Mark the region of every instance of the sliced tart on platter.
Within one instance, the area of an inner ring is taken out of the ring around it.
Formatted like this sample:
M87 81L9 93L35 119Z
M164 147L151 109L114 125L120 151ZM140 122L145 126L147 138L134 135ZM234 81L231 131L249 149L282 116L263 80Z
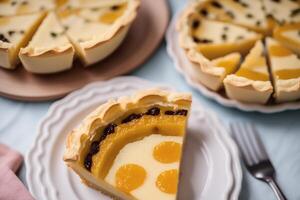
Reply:
M214 59L210 61L197 51L192 49L187 54L188 57L191 62L192 60L191 70L190 68L190 73L196 80L200 82L208 88L214 91L217 91L223 87L223 81L226 76L227 75L235 72L237 69L240 63L241 55L238 53L232 53L220 58Z
M74 46L78 56L84 64L86 66L93 64L105 58L113 52L121 43L124 39L131 25L137 14L137 9L139 6L139 0L126 0L128 1L112 5L95 8L86 8L80 9L66 8L58 11L58 15L61 22L66 29L66 33Z
M267 65L266 58L264 54L264 47L262 41L257 41L255 45L250 52L246 57L238 71L234 74L228 75L224 80L224 82L226 93L230 98L240 101L252 103L256 103L265 104L268 100L273 92L273 88L271 83Z
M275 90L275 94L274 94L276 102L283 102L296 100L300 98L300 60L299 55L297 55L282 45L277 41L271 38L267 38L266 40L271 69L273 77L274 86Z
M41 22L45 14L46 13L37 13L33 14L18 16L0 17L0 66L9 69L14 69L19 62L18 54L21 47L27 44L33 34Z
M176 199L180 168L181 154L185 138L187 121L191 104L191 95L183 93L174 93L156 89L154 90L141 91L130 97L123 97L116 100L112 100L102 105L86 117L80 125L69 134L66 143L66 150L64 156L65 163L80 176L83 182L89 186L96 189L117 199L131 200L138 199Z
M60 24L55 14L52 12L47 15L47 16L39 27L37 31L31 40L28 45L20 50L19 56L23 65L27 71L35 73L51 73L63 71L71 68L74 54L74 50L72 45L69 41L67 37L65 36L65 32L63 28Z
M299 23L287 24L286 25L278 26L274 29L273 36L274 38L286 47L289 48L295 52L300 55L300 21Z

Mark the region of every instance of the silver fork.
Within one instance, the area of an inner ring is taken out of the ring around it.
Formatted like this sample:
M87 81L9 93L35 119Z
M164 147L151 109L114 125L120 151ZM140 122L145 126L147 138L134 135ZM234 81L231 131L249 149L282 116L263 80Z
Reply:
M278 200L286 200L285 196L281 190L275 179L275 170L270 160L269 159L266 151L261 140L260 139L257 131L253 124L233 123L229 125L230 127L232 135L238 146L242 155L245 165L248 170L255 178L263 181L269 184L276 196Z

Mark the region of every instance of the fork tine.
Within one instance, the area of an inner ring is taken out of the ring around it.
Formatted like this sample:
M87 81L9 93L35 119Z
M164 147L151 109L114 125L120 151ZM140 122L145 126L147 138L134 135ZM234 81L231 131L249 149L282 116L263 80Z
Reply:
M231 131L232 135L238 146L244 159L245 160L247 165L251 164L252 162L253 164L253 161L244 143L244 142L241 137L241 132L239 128L236 124L231 123L230 126Z
M254 125L255 124L250 124L250 126L254 143L255 143L255 147L258 153L260 160L264 160L268 159L268 155L264 146L260 137L259 136L258 132Z
M242 123L238 123L239 128L240 126L241 132L241 137L243 140L247 149L248 149L248 153L249 153L252 159L252 163L249 163L252 165L256 163L258 163L259 160L258 159L255 152L254 153L254 149L250 141L249 137L249 133L246 126Z
M246 137L245 135L247 142L248 142L251 149L252 154L254 158L255 162L254 164L258 163L261 159L261 155L260 155L259 151L258 147L259 148L254 136L255 136L254 130L252 124L248 123L244 124L243 126L245 130L245 133Z

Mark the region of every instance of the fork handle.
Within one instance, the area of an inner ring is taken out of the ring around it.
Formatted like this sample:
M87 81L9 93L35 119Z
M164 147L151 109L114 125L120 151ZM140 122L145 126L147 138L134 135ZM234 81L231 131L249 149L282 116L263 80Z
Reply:
M272 178L268 178L266 181L270 186L274 192L278 200L287 200L287 199L281 190L279 186L273 177Z

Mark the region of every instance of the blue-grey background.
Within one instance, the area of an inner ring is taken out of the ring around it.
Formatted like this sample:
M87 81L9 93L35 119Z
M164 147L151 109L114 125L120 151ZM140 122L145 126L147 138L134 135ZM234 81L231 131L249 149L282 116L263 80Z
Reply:
M160 47L147 62L146 62L138 69L130 74L160 83L165 83L184 91L191 91L195 97L207 108L216 112L220 119L225 123L237 120L252 121L259 127L260 134L273 163L277 171L277 177L280 184L288 199L295 200L300 200L300 111L289 111L276 114L272 114L248 113L229 108L226 108L213 101L206 98L198 92L187 85L184 80L175 70L172 62L166 52L166 45L164 41ZM36 128L39 121L45 114L52 102L34 103L28 103L10 100L0 97L0 142L7 144L25 154L32 143L36 135ZM244 179L240 199L244 200L271 200L275 198L267 185L253 178L244 169ZM183 8L186 1L180 0L170 0L170 6L172 11L172 15L177 11ZM25 182L25 172L26 168L24 165L19 174L20 178Z

